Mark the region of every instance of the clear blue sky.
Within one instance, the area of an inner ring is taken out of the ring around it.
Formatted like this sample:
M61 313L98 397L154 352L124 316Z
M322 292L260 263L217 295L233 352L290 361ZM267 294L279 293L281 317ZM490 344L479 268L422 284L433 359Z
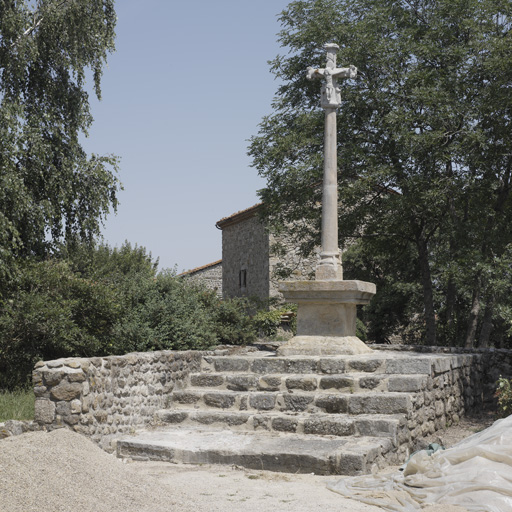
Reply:
M90 97L94 122L85 146L86 152L121 156L120 174L125 190L121 192L118 213L108 217L103 233L105 242L118 247L126 240L144 247L160 260L160 269L177 266L179 272L221 259L221 232L214 227L217 220L258 203L256 191L265 185L247 157L247 139L256 134L262 117L271 113L271 101L278 87L267 62L286 50L279 47L276 35L281 28L276 16L289 4L287 0L204 0L188 1L166 0L121 0L115 4L118 16L116 50L110 57L102 81L102 102Z

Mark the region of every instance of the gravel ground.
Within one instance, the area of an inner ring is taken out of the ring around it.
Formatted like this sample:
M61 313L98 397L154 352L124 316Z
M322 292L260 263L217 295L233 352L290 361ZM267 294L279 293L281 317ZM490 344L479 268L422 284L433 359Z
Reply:
M65 429L50 432L33 432L0 440L0 512L68 512L73 509L82 512L197 512L234 511L257 512L274 511L315 512L336 511L377 512L382 509L343 498L325 488L327 482L337 478L312 475L296 475L246 470L242 468L219 466L196 466L151 462L137 462L125 463L104 452L86 438ZM426 441L441 441L447 447L492 423L487 417L474 420L463 420L458 426L450 428ZM447 512L464 511L460 507L429 507L428 512Z

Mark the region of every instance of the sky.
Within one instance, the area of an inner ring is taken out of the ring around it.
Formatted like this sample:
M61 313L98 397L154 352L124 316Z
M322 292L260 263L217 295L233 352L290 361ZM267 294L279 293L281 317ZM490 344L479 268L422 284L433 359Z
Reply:
M268 61L285 52L276 39L281 26L277 16L288 4L288 0L144 0L122 0L116 2L117 22L116 52L110 55L102 80L102 100L98 101L91 93L91 111L95 121L83 146L88 153L117 155L121 158L119 176L123 185L117 215L109 214L103 230L104 241L113 247L122 245L125 240L146 248L159 263L159 269L174 268L181 272L221 259L221 232L214 226L218 220L258 203L257 191L265 186L247 154L248 139L258 133L258 125L264 116L272 113L271 103L279 84L271 73Z

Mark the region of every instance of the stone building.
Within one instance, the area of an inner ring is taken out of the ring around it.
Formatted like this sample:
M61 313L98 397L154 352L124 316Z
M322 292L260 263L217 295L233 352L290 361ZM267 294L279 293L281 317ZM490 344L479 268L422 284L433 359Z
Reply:
M276 276L276 270L283 265L292 269L291 279L311 279L314 273L317 256L306 259L301 257L295 247L287 243L283 237L277 238L269 232L259 215L262 204L258 204L220 220L215 224L222 232L222 295L226 298L245 296L266 299L280 296L277 287L277 282L283 279ZM272 250L278 241L285 250L278 255Z
M179 275L179 277L203 283L207 288L215 291L220 298L222 298L222 276L223 272L222 267L222 259L208 264L185 272Z

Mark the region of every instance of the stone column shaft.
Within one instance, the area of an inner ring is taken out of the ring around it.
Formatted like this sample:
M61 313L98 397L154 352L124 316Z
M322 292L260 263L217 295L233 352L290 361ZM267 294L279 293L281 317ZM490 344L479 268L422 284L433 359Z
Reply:
M341 259L338 244L338 195L337 172L337 133L336 108L325 108L324 161L323 187L322 202L322 246L320 258L321 258L316 270L316 280L343 280Z

